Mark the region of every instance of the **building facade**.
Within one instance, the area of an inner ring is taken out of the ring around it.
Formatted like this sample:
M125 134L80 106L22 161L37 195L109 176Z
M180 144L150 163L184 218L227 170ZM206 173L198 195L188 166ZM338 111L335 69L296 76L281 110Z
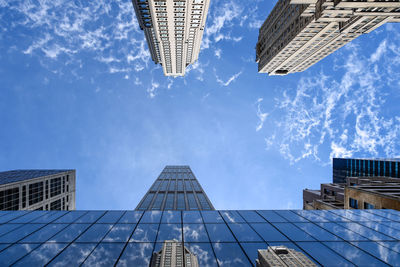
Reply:
M0 210L75 210L75 181L76 179L75 170L14 170L10 171L0 172Z
M150 267L185 267L183 266L190 267L199 267L198 262L197 256L190 252L188 248L184 247L182 242L175 240L165 240L162 248L160 251L153 253L153 255Z
M189 166L166 166L159 176L142 199L136 208L136 210L214 210L213 206L206 194L194 175Z
M206 20L209 4L209 0L132 0L133 4L140 27L144 32L151 55L153 61L157 64L161 64L165 75L168 76L184 76L186 67L191 64L197 61Z
M333 183L346 183L346 177L387 177L400 178L400 159L371 159L339 158L333 158Z
M258 258L256 261L256 267L285 267L289 266L308 267L314 267L318 266L309 259L302 253L293 249L288 248L284 246L271 246L264 250L258 250Z
M370 32L388 22L400 22L400 0L392 0L388 1L372 0L365 1L359 0L279 0L260 29L256 50L256 58L259 72L271 75L285 75L291 73L303 71L362 34Z

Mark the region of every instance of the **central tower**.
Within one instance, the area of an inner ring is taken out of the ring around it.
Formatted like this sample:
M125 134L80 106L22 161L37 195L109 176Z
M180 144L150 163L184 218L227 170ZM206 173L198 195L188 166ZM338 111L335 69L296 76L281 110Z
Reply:
M149 190L139 203L135 210L215 210L213 206L197 180L189 166L166 166Z

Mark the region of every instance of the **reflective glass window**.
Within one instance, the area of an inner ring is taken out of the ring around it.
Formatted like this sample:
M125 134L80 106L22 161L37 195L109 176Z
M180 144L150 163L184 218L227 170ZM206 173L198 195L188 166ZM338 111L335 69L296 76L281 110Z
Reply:
M174 240L182 241L182 235L181 224L161 224L159 228L157 240L157 242L162 242L165 240L171 240L176 239Z
M375 240L380 241L378 240L385 241L394 241L394 239L388 236L375 231L367 227L361 225L357 223L336 223L346 228L363 236L366 237L371 240Z
M146 211L143 216L141 220L140 219L140 223L159 223L161 219L162 212L160 211Z
M114 225L110 224L93 224L90 228L85 231L75 242L100 242L101 240L108 232L112 227Z
M166 199L164 210L170 210L174 209L174 193L168 193Z
M307 233L314 237L316 239L320 241L342 241L338 237L316 225L312 223L294 223L294 225L295 225L302 230Z
M203 217L205 223L224 223L223 219L222 218L218 212L219 211L201 211L201 213Z
M308 220L289 210L277 210L276 213L290 222L308 222Z
M77 223L93 223L99 219L105 212L106 211L90 211L75 221Z
M116 223L122 216L125 212L123 211L108 211L96 222L99 223Z
M169 191L175 191L176 180L171 180L169 186Z
M185 243L185 247L189 249L190 252L196 255L198 260L199 266L216 267L218 266L210 243Z
M177 196L177 201L176 206L178 210L184 210L186 206L185 201L184 194L182 193L178 193Z
M53 221L67 213L67 211L49 211L44 215L32 221L31 223L49 223Z
M32 211L13 211L13 212L6 214L5 215L0 217L0 223L5 223L10 221L18 217L22 216L31 212Z
M203 224L184 224L183 226L184 238L184 242L209 242L209 239L207 233Z
M74 211L66 214L60 218L53 222L56 223L72 223L82 216L88 212L86 211Z
M153 242L155 241L158 229L159 224L138 224L130 240L130 242Z
M288 241L288 240L285 236L269 223L254 223L250 224L261 237L266 241Z
M127 242L129 239L136 225L134 224L117 224L113 226L113 227L107 234L102 241L103 242Z
M263 241L260 237L248 224L244 223L238 223L236 224L228 224L228 225L234 234L236 238L239 242L261 242Z
M359 222L359 224L361 224L365 226L373 229L390 237L400 240L400 233L399 229L388 227L392 223L388 222L386 225L380 224L375 223L377 222ZM396 223L397 224L400 228L400 223Z
M252 265L248 260L246 256L242 250L237 243L213 243L214 250L220 266L252 266Z
M357 221L380 221L378 222L385 221L390 221L390 220L386 218L373 213L367 212L369 211L361 210L347 210L348 212L346 213L351 213L356 216L358 216L363 219Z
M200 203L202 209L205 210L210 210L211 208L209 204L207 199L206 198L203 193L196 193L197 196Z
M321 220L325 220L332 222L347 222L351 221L341 216L335 214L327 210L310 210L307 212L314 214L324 219ZM311 220L314 222L320 222L317 220Z
M33 211L33 212L25 214L26 215L17 218L11 221L10 223L27 223L32 221L46 214L46 211Z
M15 266L43 266L46 264L63 249L69 244L51 243L44 243L39 247L23 258L14 265Z
M243 218L241 217L237 211L220 211L221 216L223 216L223 217L227 223L241 223L245 222Z
M196 201L193 193L187 193L187 197L190 211L191 210L198 210L197 202Z
M193 188L195 191L201 191L201 190L200 186L196 180L192 180Z
M19 242L22 243L35 243L44 242L48 240L51 237L69 225L67 224L49 224L44 227L30 235Z
M163 214L162 218L161 223L181 223L181 212L179 211L164 211Z
M85 261L82 266L113 266L117 260L125 245L126 244L116 244L104 243L100 243Z
M14 244L5 250L0 253L0 265L3 266L8 266L15 262L19 259L23 257L27 254L34 249L40 245L38 244Z
M319 226L347 241L368 241L368 239L360 235L341 226L335 223L315 223Z
M97 245L94 243L89 243L79 244L73 243L68 247L52 261L49 265L50 266L78 266L84 261L94 248Z
M257 212L268 221L271 222L287 222L287 220L277 214L273 211L269 210L258 210Z
M399 253L400 253L400 242L381 241L380 242L376 242L383 246Z
M228 228L225 224L206 224L207 231L208 231L211 242L234 242L235 240L233 236Z
M397 221L400 221L400 212L399 215L393 214L389 212L383 210L379 210L373 209L375 210L368 210L369 213L375 214L385 218Z
M163 193L158 193L156 196L155 200L152 207L153 210L160 210L162 205L165 194Z
M161 182L160 180L156 180L152 187L151 186L151 191L157 191Z
M201 215L199 211L183 211L182 214L183 219L183 223L203 223Z
M304 210L295 210L297 211L292 211L299 215L313 222L328 222L329 220L323 216L320 215L322 214L316 213L318 214L314 213Z
M393 266L395 266L399 265L400 261L400 254L394 251L375 242L352 242L352 244L368 252L374 256L387 263Z
M49 241L54 242L71 242L87 229L90 225L91 224L71 224L63 230L49 240Z
M135 223L139 222L140 219L143 213L142 211L127 211L120 219L118 222L119 223Z
M177 183L177 191L183 191L183 181L182 180L178 180Z
M185 180L184 183L185 183L185 187L187 191L192 191L192 187L190 181L191 180Z
M274 226L278 228L278 230L282 232L284 234L290 239L294 241L315 241L315 239L311 237L311 236L290 223L273 223Z
M168 180L164 180L164 182L163 180L159 189L161 191L166 191L167 190L169 181Z
M151 243L129 243L125 249L119 260L116 266L150 266L150 261L152 254L153 248L153 244Z
M332 250L322 244L318 242L297 242L296 244L300 247L310 255L323 266L355 266L350 262L348 261Z
M4 225L0 225L0 236L9 232L10 232L15 229L24 225L20 224L2 224Z
M243 211L238 211L243 218L249 223L258 223L258 222L262 223L266 222L265 219L264 219L254 211L245 210Z
M0 243L12 243L16 242L21 239L27 236L40 228L44 226L44 224L26 224L21 227L14 230L0 237Z
M141 204L139 208L141 210L147 210L152 201L155 194L153 193L148 193L145 198Z

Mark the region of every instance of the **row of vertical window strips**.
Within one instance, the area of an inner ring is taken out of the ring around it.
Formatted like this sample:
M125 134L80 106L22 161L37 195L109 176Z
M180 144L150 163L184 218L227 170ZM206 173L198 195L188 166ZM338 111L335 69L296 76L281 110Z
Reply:
M358 176L378 176L391 177L400 178L400 172L399 174L400 164L400 160L399 162L368 160L350 159L346 159L346 167L347 171L346 172L347 176L351 177Z
M44 200L44 196L46 200L50 198L56 197L62 193L69 192L69 186L66 182L68 183L69 179L69 175L65 176L46 180L45 182L43 181L37 182L22 186L22 201L21 205L22 209L26 208L28 203L29 206L34 205ZM20 196L20 187L16 186L15 188L8 189L0 191L0 210L19 210ZM50 182L50 191L49 188L49 180Z
M193 193L195 192L177 193L173 192L163 193L159 192L157 193L148 193L138 209L141 210L211 210L211 207L205 195L201 192ZM198 201L199 202L195 201L197 196Z
M159 191L194 191L202 191L202 190L197 180L193 179L194 180L184 179L186 180L181 179L161 180L159 179L155 181L150 190L154 192Z

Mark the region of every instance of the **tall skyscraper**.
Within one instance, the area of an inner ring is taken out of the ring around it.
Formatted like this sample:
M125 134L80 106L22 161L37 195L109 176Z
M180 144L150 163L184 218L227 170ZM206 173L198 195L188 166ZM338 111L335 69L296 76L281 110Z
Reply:
M0 172L0 210L75 210L75 170L13 170L9 171Z
M209 0L132 0L133 4L140 27L144 31L153 61L162 65L165 76L184 76L186 67L190 64L194 63L198 58L202 37L204 30L209 4Z
M136 208L136 210L214 210L214 208L207 196L191 170L189 166L166 166Z
M391 0L387 1L373 0L279 0L260 29L256 50L256 60L258 64L258 72L273 75L284 75L289 73L300 72L305 70L317 62L362 34L370 32L387 22L400 22L400 0Z
M362 177L364 176L369 177L375 176L376 177L387 177L400 178L400 159L367 159L345 158L333 158L333 183L346 183L346 177Z
M160 251L153 253L152 261L150 267L185 267L183 266L190 267L199 267L197 256L190 252L188 248L184 247L182 243L176 240L165 240L162 248Z
M289 266L298 267L316 267L317 265L315 264L302 253L293 249L288 248L284 246L271 246L266 249L258 250L258 258L256 261L256 267L285 267Z

